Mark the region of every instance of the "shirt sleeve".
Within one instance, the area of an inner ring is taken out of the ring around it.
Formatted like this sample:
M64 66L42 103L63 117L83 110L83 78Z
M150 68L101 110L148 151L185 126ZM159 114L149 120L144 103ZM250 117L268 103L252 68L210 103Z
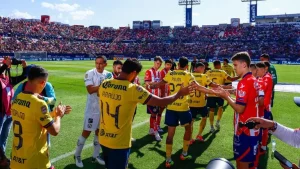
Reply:
M280 124L278 124L276 129L275 132L271 132L272 134L282 141L294 147L299 148L300 148L300 130L298 129L292 129L284 126Z
M48 105L55 105L56 99L56 98L53 86L52 87L51 83L47 82L45 88L46 93L45 100L46 101Z
M151 73L148 69L145 73L144 79L145 83L147 81L152 81Z
M243 83L239 82L237 87L236 100L236 104L237 104L241 105L246 106L246 104L248 101L248 94L249 96L247 89L248 91L248 87L246 83Z
M22 82L17 88L15 91L12 101L13 99L14 101L18 94L20 94L22 92L23 84Z
M87 71L89 72L86 72L84 80L85 82L85 86L87 86L94 85L93 78L93 72L91 71Z
M139 85L135 84L134 83L133 89L134 87L132 94L133 103L134 102L143 104L147 104L147 103L150 99L152 96L152 94L143 87Z
M171 71L169 71L165 76L163 79L164 82L169 83L171 80Z
M54 123L53 119L50 114L49 111L47 104L46 105L45 101L40 101L38 105L37 103L37 110L35 112L36 116L35 114L36 119L40 125L44 127L44 128L48 128L49 127Z

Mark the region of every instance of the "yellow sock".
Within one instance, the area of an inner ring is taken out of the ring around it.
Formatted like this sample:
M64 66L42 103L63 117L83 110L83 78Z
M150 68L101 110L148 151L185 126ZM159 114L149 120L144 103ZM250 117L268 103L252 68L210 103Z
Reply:
M189 146L190 141L188 140L183 140L183 152L186 153L187 153Z
M217 114L217 121L220 121L222 117L223 111L223 107L219 107Z
M169 159L171 158L172 150L172 144L166 144L166 158Z
M198 135L202 136L203 131L206 125L206 118L202 118L200 123Z
M209 114L210 125L213 126L214 120L214 111L210 111Z

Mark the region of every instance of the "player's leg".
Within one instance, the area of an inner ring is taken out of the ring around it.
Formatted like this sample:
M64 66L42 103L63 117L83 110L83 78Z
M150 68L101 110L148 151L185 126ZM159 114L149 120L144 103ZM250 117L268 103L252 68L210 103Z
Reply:
M268 129L262 129L262 135L261 150L261 155L266 153L267 147L269 136L269 134ZM264 112L264 118L270 120L271 118L271 112L266 110Z
M201 118L202 116L201 121L199 127L199 131L197 136L196 139L197 140L201 141L202 143L204 140L202 136L203 131L205 128L208 114L208 110L207 107L202 107L200 110Z
M94 150L92 160L92 162L96 162L102 165L106 164L105 163L103 159L99 157L101 156L99 155L101 147L99 141L98 137L99 133L99 131L98 127L97 127L95 131L94 140ZM93 126L99 126L100 118L100 114L95 114L94 113L93 118L95 122L93 125Z
M12 122L12 116L8 116L6 114L3 118L3 122L0 138L0 142L1 148L3 151L5 155L6 148L6 145L8 138L9 133L11 128Z
M180 159L183 160L187 160L192 158L192 156L188 155L188 153L189 143L191 139L191 128L192 116L190 112L191 111L186 111L188 112L177 112L181 126L184 126L185 128L185 133L183 139L183 150L181 156L180 154Z
M102 146L103 150L103 156L105 161L105 165L107 169L126 169L128 164L128 161L130 153L130 149L111 149L104 146Z
M192 115L191 130L191 134L190 145L194 143L195 141L193 138L193 125L198 113L197 111L198 111L196 107L190 107L190 111Z
M150 117L150 128L149 133L150 135L154 135L156 140L157 141L161 141L161 138L157 130L157 126L156 121L157 115L159 110L157 106L147 106L147 113L150 114L151 114Z
M217 103L219 107L218 108L217 117L216 126L217 130L220 130L220 121L222 117L223 113L223 111L224 99L220 98L215 98L217 99Z
M166 107L159 107L159 109L156 119L157 128L158 132L163 132L163 131L160 126L162 114L165 108Z
M216 102L215 97L208 97L207 100L207 107L208 107L210 108L209 115L210 124L211 128L210 132L213 132L211 133L215 132L214 123L214 113L215 115Z
M176 112L167 109L166 111L165 122L165 123L168 127L168 133L166 141L166 167L169 168L173 165L174 165L174 163L171 158L172 153L173 139L175 134L176 128L178 125L179 119L176 113Z

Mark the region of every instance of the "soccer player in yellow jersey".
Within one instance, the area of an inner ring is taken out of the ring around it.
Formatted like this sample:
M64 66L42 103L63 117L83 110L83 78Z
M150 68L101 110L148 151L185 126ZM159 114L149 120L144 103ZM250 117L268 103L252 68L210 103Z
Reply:
M178 99L171 104L167 106L165 119L165 123L168 127L168 135L166 141L166 168L170 168L174 163L171 158L173 141L173 136L174 138L176 128L179 124L185 128L185 132L183 140L183 151L180 157L181 161L193 158L188 154L188 149L191 137L191 127L192 117L191 113L189 109L189 96L185 96ZM168 72L168 74L164 77L162 81L152 86L155 87L161 86L169 83L170 87L170 93L173 94L179 91L181 86L188 86L191 82L195 82L194 76L188 71L188 59L185 57L181 57L179 60L178 69L173 71ZM214 94L214 91L202 87L201 92Z
M99 139L103 152L103 156L105 163L107 169L126 169L131 146L132 125L132 121L137 103L140 103L155 106L160 106L162 107L172 103L179 98L189 94L189 87L182 88L176 93L170 96L162 98L152 94L140 85L132 83L135 79L142 69L142 65L136 60L127 59L124 63L120 75L115 79L105 80L101 85L98 92L100 97L99 102L101 111Z
M229 62L229 60L228 59L224 59L223 62L223 66L220 68L223 70L230 76L234 76L232 77L236 76L235 72L232 66L228 64ZM225 82L224 86L225 85L231 85L232 83L232 81L226 79Z
M209 116L210 121L211 129L210 131L214 133L215 129L213 125L214 120L214 116L215 108L218 108L217 119L216 126L217 130L220 130L220 120L222 116L223 112L223 110L224 100L221 98L214 95L208 95L207 102L207 107L211 108L210 109ZM210 70L206 72L206 73L211 80L215 83L222 86L225 84L225 80L226 80L234 81L240 78L238 77L232 77L227 74L224 70L221 70L221 62L217 60L213 62L214 68L213 70Z
M202 136L202 133L206 125L207 115L208 117L208 111L206 105L206 94L201 92L197 90L195 90L195 92L191 94L190 95L189 105L192 116L191 133L193 133L193 127L194 119L195 121L197 115L200 114L202 118L200 123L198 135L196 136L196 140L203 142L204 140ZM198 81L199 85L207 87L207 86L214 87L218 87L220 86L212 82L206 74L204 74L205 69L205 65L203 63L199 62L194 67L194 71L193 75L195 79L197 83ZM195 140L191 138L190 144L193 144Z
M47 132L54 136L58 135L60 130L61 118L65 115L63 114L70 111L70 107L68 105L67 107L60 105L56 108L53 114L49 114L48 107L45 101L38 98L38 95L41 93L45 86L47 81L48 75L47 71L39 66L36 66L31 68L29 72L27 85L25 91L19 94L13 102L11 108L13 123L13 131L14 135L13 138L12 155L10 169L50 169L54 168L50 163L48 151L47 138Z

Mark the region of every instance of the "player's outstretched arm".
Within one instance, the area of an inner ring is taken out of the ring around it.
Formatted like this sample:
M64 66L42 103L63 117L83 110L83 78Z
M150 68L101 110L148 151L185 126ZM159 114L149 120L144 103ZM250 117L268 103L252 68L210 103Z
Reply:
M222 88L217 88L219 89L214 90L215 94L220 97L226 100L230 106L234 109L235 112L239 113L243 113L245 108L245 105L237 104L235 100L232 98L231 97L229 92Z
M146 86L147 88L152 89L156 89L161 87L166 84L168 83L163 80L159 82L156 82L148 83L148 87L146 83Z
M214 94L216 93L212 90L200 85L200 84L194 81L194 82L191 83L191 88L195 88L194 89L199 91L203 93L210 94ZM218 87L218 85L215 86Z
M227 80L231 81L235 81L239 79L239 77L238 76L234 77L229 76L228 75Z
M187 95L192 92L192 90L191 86L186 86L188 87L182 87L176 94L162 98L158 97L154 95L152 95L152 96L148 102L147 101L147 105L156 106L158 106L163 107L168 105L169 104L170 104L175 101L179 98L183 96Z

